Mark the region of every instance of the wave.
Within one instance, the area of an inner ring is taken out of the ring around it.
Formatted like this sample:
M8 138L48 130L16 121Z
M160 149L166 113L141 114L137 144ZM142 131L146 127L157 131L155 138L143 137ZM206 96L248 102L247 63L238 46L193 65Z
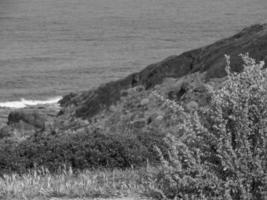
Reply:
M28 100L23 98L19 101L14 101L0 102L0 107L5 108L24 108L30 106L42 105L53 104L58 104L58 101L62 99L62 97L56 97L45 100Z

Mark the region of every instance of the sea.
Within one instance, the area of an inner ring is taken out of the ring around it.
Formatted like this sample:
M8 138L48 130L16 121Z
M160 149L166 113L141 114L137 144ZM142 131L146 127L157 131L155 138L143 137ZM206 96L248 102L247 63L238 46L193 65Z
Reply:
M177 55L185 51L207 45L215 41L232 35L244 28L256 23L267 23L267 0L0 0L0 107L19 108L40 104L49 104L57 102L62 96L70 92L75 92L92 89L106 82L119 79L131 73L139 71L149 64L159 61L170 55Z

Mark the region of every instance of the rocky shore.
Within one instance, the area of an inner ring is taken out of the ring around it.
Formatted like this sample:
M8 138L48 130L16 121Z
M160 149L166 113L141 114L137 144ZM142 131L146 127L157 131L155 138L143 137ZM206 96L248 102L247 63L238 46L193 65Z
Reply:
M55 104L51 105L42 105L32 106L20 109L2 108L0 110L0 139L7 137L21 137L33 135L37 131L39 132L44 130L49 127L49 125L56 117L60 109L59 104Z

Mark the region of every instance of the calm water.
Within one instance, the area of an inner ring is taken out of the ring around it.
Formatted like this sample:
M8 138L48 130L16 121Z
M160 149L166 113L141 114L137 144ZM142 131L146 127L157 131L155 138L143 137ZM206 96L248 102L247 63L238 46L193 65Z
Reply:
M35 99L43 99L65 94L71 91L83 90L94 87L104 82L117 79L143 68L150 63L158 61L170 55L179 54L184 51L201 46L231 35L248 25L267 22L267 0L74 0L0 0L0 101L18 100L22 98Z

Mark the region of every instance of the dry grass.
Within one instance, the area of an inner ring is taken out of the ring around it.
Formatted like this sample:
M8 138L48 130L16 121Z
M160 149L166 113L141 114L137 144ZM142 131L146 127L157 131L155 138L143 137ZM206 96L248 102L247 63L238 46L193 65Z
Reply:
M53 197L62 198L104 198L119 197L134 196L144 194L146 189L146 184L148 181L146 177L147 169L142 169L136 170L132 169L126 170L106 170L84 171L75 174L71 169L67 170L63 170L60 174L52 174L45 170L36 170L24 175L13 174L11 175L5 175L0 180L0 199L21 199L25 200L32 199L49 199Z

